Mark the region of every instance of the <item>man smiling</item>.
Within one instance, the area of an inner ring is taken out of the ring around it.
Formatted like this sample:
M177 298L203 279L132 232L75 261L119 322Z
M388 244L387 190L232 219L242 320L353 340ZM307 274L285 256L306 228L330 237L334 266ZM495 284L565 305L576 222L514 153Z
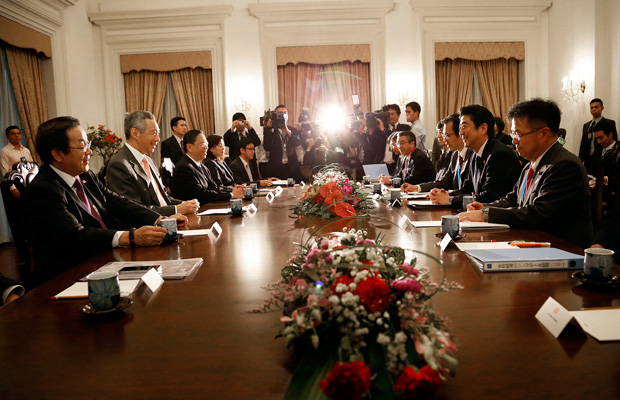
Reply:
M159 225L161 216L142 205L116 194L105 187L89 169L89 161L92 151L85 132L75 117L59 117L45 122L37 129L36 148L44 164L28 188L26 195L26 205L33 241L35 279L39 284L70 268L101 251L119 246L153 246L161 243L167 231ZM183 227L188 220L181 215L173 215ZM125 231L118 230L119 222L132 227Z
M556 103L540 99L534 99L515 104L508 113L508 117L512 122L511 136L519 154L530 161L524 168L518 181L511 192L499 200L486 205L476 202L467 207L470 211L459 214L460 221L484 221L507 224L515 228L531 228L546 231L553 235L583 247L589 247L593 235L590 202L590 192L587 182L586 172L578 157L568 151L557 141L561 113Z

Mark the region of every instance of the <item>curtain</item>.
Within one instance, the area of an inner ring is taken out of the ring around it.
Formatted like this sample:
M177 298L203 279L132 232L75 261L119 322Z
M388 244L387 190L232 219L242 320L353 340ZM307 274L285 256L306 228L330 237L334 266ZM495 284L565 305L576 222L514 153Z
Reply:
M436 119L440 120L449 115L458 112L461 107L469 104L471 95L475 65L475 61L460 59L453 60L449 59L440 61L436 61L436 108L437 112Z
M176 71L171 71L170 74L172 84L180 113L186 119L189 129L200 129L204 131L206 136L215 133L212 73L210 69L197 68L195 69L186 68Z
M157 122L161 125L161 117L166 88L167 73L150 71L145 70L138 72L134 71L124 74L124 79L126 106L126 111L130 113L136 111L143 110L153 112Z
M327 65L302 63L278 66L278 98L280 103L286 105L289 113L290 122L297 122L297 118L301 113L303 108L308 108L310 115L313 119L318 119L320 111L332 104L339 105L347 115L353 112L351 94L359 94L361 107L361 111L370 111L370 84L369 63L358 61L346 61Z
M38 126L47 120L47 111L46 92L41 58L32 50L26 50L7 45L6 50L7 62L11 78L21 125L21 130L26 142L26 146L30 149L35 162L41 165L41 160L36 152L35 145L35 138Z
M162 122L160 125L160 141L163 141L172 136L172 130L169 124L172 118L180 115L178 109L170 77L168 74L167 79L165 96L162 113ZM157 146L154 152L151 156L155 161L157 165L160 165L161 146Z
M502 58L483 61L476 61L476 70L480 86L484 106L490 110L494 116L498 116L504 119L510 107L518 101L518 64L515 58L506 59Z

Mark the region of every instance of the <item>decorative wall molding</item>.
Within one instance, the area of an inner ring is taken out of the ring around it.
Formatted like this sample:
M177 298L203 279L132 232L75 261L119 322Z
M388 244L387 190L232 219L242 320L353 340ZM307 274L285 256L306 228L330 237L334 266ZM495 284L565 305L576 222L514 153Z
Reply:
M124 85L120 65L120 55L135 54L202 51L210 51L212 56L215 127L219 133L227 129L223 116L225 116L224 73L222 38L224 33L223 24L225 19L231 15L233 8L230 4L217 6L164 8L146 10L142 8L128 9L121 11L110 8L87 14L90 20L101 28L107 121L117 131L122 132L125 107ZM101 9L105 3L100 4Z
M394 0L363 0L361 1L315 2L309 3L264 3L248 5L250 14L259 20L261 49L263 60L265 96L265 105L270 108L278 104L276 47L299 46L366 44L370 45L371 106L375 109L385 103L385 15L394 8Z
M53 57L52 61L53 78L53 91L48 92L49 97L53 93L56 112L60 114L67 114L69 110L69 94L68 75L66 65L66 52L64 39L62 11L67 7L77 4L78 0L5 0L0 2L0 15L50 37Z
M498 0L482 0L474 2L464 2L460 0L409 0L410 6L419 22L422 46L422 58L424 62L424 76L428 83L425 88L426 109L436 109L435 79L435 43L440 42L525 42L525 57L524 62L525 74L524 97L547 96L548 88L547 84L549 59L548 52L548 10L552 4L551 0L516 0L512 1ZM435 125L434 116L426 114L424 125L429 126Z

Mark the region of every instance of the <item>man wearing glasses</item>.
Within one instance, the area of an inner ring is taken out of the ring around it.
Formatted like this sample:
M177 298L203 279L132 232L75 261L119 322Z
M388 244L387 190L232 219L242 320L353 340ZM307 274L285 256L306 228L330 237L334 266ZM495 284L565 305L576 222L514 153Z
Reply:
M532 228L541 230L583 247L588 247L591 243L593 232L592 226L590 190L585 169L579 158L567 150L557 141L561 113L556 103L541 99L534 99L515 104L508 113L508 117L512 122L511 136L519 154L531 162L523 168L519 179L513 190L504 197L489 204L473 203L468 207L469 211L459 214L461 221L484 221L507 224L514 228Z
M512 150L494 138L494 131L495 121L491 111L479 105L470 105L460 109L460 135L466 147L472 149L474 153L470 160L470 166L469 173L460 190L456 190L449 193L444 189L432 189L430 197L434 204L450 205L454 208L462 208L463 195L472 195L481 202L489 202L494 201L506 195L511 190L519 175L521 168L517 157Z
M37 129L36 148L44 164L28 188L25 203L34 250L34 278L39 284L50 279L101 251L121 246L127 247L160 245L167 231L160 226L161 216L148 208L111 191L104 186L89 169L89 161L92 151L85 132L75 117L58 117L45 122ZM187 223L187 219L181 215L173 215L181 227ZM120 231L118 221L131 229Z
M240 184L247 184L251 182L256 183L260 187L272 186L272 181L278 178L272 178L268 180L261 179L260 173L255 158L255 144L250 138L244 138L239 141L238 149L240 153L238 157L231 162L230 167L234 176L235 183Z

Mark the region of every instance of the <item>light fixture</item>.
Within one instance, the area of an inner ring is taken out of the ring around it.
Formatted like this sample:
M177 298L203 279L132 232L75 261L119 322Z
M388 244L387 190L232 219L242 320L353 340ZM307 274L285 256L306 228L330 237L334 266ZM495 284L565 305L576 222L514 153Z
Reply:
M238 98L235 102L235 108L238 112L242 112L244 113L250 110L251 108L251 102L249 98L245 98L241 97L242 98Z
M562 83L563 85L561 91L564 96L568 101L573 102L578 102L579 98L585 91L586 85L584 80L578 78L571 69L569 76L562 79Z
M409 102L413 101L413 96L408 92L403 92L405 93L399 92L399 102L400 106L404 109Z

